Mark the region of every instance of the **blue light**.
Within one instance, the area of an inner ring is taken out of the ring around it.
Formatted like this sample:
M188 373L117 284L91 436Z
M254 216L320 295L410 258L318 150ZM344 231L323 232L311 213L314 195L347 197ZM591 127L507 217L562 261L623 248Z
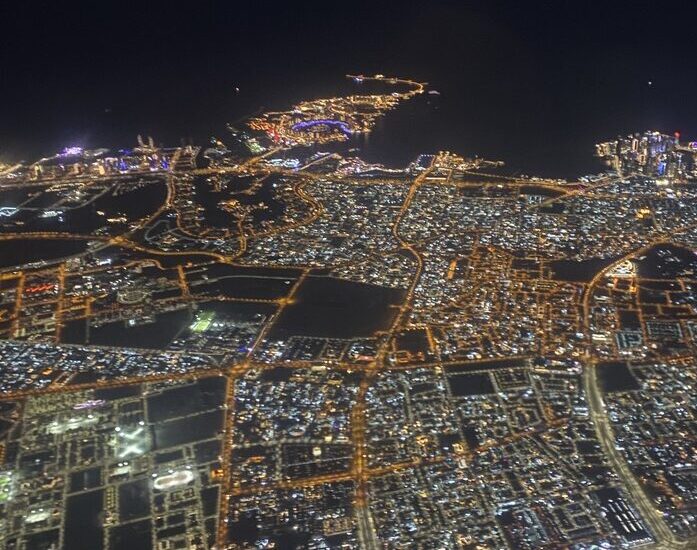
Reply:
M299 122L290 127L294 131L303 131L318 126L327 126L337 128L348 137L352 135L352 132L348 124L342 121L327 119L320 119L318 120L312 120Z

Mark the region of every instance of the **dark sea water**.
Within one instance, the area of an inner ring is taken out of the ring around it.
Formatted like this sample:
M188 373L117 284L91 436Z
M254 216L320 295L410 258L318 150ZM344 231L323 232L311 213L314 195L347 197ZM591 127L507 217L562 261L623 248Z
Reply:
M449 150L464 156L480 156L493 160L503 160L513 172L549 177L571 178L605 169L593 156L595 143L623 133L654 128L671 133L694 122L686 112L683 120L677 106L665 107L676 90L643 89L645 83L631 83L636 89L619 98L603 98L597 89L589 90L581 83L578 93L587 97L579 106L559 98L551 104L546 94L498 99L496 90L489 97L485 88L471 93L449 74L439 74L429 80L440 95L425 94L402 104L379 121L373 132L352 141L366 160L383 163L391 167L401 167L413 160L418 154ZM154 98L147 97L127 108L97 107L100 97L85 98L89 107L73 119L63 112L60 121L21 144L21 149L6 153L13 158L50 153L70 144L115 148L132 146L138 133L154 136L157 143L164 145L187 143L206 145L211 136L227 139L226 122L233 122L242 127L246 116L264 108L285 109L304 99L364 92L358 84L347 85L342 70L326 72L322 81L300 87L293 79L303 77L281 73L268 79L268 86L253 82L238 94L227 82L212 81L206 95L195 89L168 90L162 104L153 104ZM419 70L405 71L400 76L419 78ZM592 106L590 96L598 98L598 107Z
M697 74L694 70L694 6L662 11L644 2L597 3L486 1L452 1L352 2L350 6L309 1L301 3L224 3L192 9L154 2L139 5L137 18L115 3L103 2L89 10L70 10L58 3L45 3L40 11L14 3L6 15L5 47L0 52L4 80L0 105L0 160L31 159L69 145L124 147L133 145L137 134L152 135L159 144L177 145L182 142L206 143L211 136L225 137L225 126L261 109L285 109L297 101L343 93L352 88L342 79L346 73L397 75L428 82L442 95L419 98L389 114L363 145L366 158L400 166L422 153L441 149L505 161L511 169L534 175L571 177L601 168L592 157L594 142L624 133L655 129L697 139Z

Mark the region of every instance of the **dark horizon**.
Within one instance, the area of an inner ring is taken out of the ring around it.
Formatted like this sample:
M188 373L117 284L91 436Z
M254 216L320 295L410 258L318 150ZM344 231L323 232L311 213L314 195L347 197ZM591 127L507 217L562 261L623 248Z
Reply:
M425 81L441 93L438 115L418 126L431 134L427 142L465 155L477 154L506 161L524 170L557 171L566 163L572 171L583 170L581 158L590 158L594 142L621 134L653 129L697 138L697 76L690 66L694 43L690 27L692 5L658 12L645 2L589 7L569 2L539 3L523 6L513 2L440 2L425 4L413 2L342 6L314 3L273 6L210 4L206 6L94 3L81 9L42 2L4 8L5 44L0 57L5 77L0 112L0 160L30 160L68 145L124 147L134 144L137 134L152 135L158 143L175 145L188 140L201 144L214 134L225 139L224 125L262 107L285 108L299 100L332 94L347 72L394 74ZM420 148L420 140L397 134L399 140L414 141L410 154Z

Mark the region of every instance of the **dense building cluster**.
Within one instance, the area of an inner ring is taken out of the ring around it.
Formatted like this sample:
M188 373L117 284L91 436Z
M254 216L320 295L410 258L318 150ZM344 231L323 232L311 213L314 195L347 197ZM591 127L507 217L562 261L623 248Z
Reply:
M149 140L128 151L68 149L32 164L2 165L0 186L0 549L17 550L142 548L210 550L368 548L537 549L688 548L695 532L695 354L697 350L697 203L693 146L654 131L597 145L611 170L573 182L514 176L499 163L442 152L426 152L401 169L362 160L349 143L399 103L425 91L421 83L378 76L354 78L362 93L303 102L288 110L260 115L201 153L196 146L162 149Z
M694 399L697 377L697 370L693 359L663 363L651 363L611 364L606 366L607 370L617 369L623 371L622 386L613 386L606 399L618 447L649 497L664 514L671 530L681 537L688 537L695 534L693 505L697 498L694 459L696 451L693 434L695 430L695 412Z
M71 385L99 381L106 383L113 382L118 385L118 381L133 377L159 376L163 378L196 370L210 368L214 366L207 357L170 352L77 346L4 341L0 343L0 364L2 364L2 393L23 393L50 387L57 390L62 388L69 389Z
M697 143L693 142L681 146L679 132L672 136L653 131L641 133L635 134L598 144L596 148L597 155L622 172L627 173L641 173L648 176L669 177L679 177L687 175L693 175L696 167L695 161L697 157Z

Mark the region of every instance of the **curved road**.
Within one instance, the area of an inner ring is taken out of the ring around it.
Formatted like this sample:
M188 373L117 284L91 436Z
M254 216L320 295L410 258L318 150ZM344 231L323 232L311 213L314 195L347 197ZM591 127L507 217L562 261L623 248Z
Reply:
M651 547L662 550L696 548L696 543L678 539L665 522L662 512L654 505L631 470L625 459L616 447L614 434L598 381L596 364L591 354L590 298L598 282L610 271L622 262L638 256L665 241L655 242L629 253L598 273L590 282L583 300L584 329L588 337L588 344L582 376L584 391L587 396L589 410L600 444L612 468L619 477L631 500L648 526L657 542Z

